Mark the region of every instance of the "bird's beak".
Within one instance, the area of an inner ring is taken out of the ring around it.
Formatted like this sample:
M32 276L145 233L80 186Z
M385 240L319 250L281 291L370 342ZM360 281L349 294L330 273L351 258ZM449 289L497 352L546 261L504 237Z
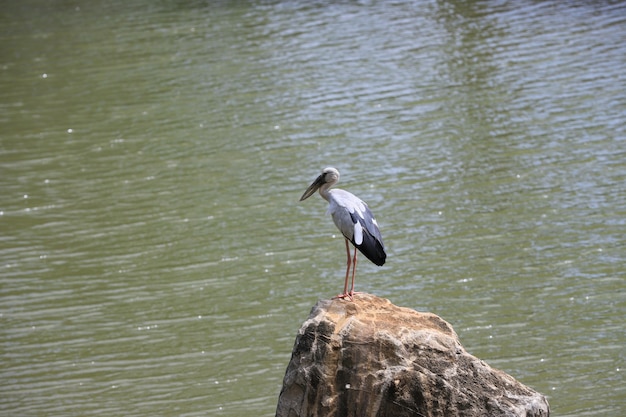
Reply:
M311 184L303 194L300 199L299 201L302 201L306 199L315 193L324 183L324 176L322 173L321 175L317 177L315 181Z

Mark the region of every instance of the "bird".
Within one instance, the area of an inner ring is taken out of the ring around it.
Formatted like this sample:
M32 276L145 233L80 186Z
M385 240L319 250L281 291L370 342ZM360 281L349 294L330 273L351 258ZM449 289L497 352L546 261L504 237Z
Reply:
M319 194L329 203L327 214L331 215L334 223L341 232L345 239L347 262L346 274L343 292L334 298L353 300L355 275L357 262L357 249L367 258L377 266L383 266L386 260L386 253L382 237L376 219L366 203L350 192L340 189L330 189L339 181L340 175L338 169L331 167L326 167L322 172L305 191L299 201L305 200L319 190ZM351 258L350 242L354 247L354 253ZM350 291L348 289L348 283L350 276L352 270Z

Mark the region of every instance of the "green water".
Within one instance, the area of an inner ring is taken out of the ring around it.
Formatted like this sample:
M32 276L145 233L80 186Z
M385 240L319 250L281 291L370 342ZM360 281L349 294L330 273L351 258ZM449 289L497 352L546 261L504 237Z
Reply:
M317 300L335 295L343 288L344 246L319 196L300 203L297 199L324 166L336 166L342 173L341 185L367 201L377 217L387 246L388 262L381 269L361 261L356 289L388 298L395 304L436 313L451 323L470 352L548 396L553 414L564 416L619 416L626 408L625 360L626 112L626 7L620 2L482 2L468 5L463 2L185 2L169 1L47 2L31 0L4 4L0 16L0 343L0 415L272 416L297 329Z

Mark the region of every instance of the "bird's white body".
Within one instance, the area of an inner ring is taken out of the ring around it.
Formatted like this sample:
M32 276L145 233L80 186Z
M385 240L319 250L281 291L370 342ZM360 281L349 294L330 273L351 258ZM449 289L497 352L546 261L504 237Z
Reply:
M329 205L327 213L331 215L335 224L345 237L353 241L357 246L363 243L363 229L360 222L352 223L352 215L356 214L360 219L365 220L365 214L368 206L361 200L352 194L342 189L328 190L328 199ZM348 212L349 216L344 212Z
M366 203L351 193L341 189L332 189L321 195L330 203L327 211L332 217L335 224L345 237L367 257L373 262L379 266L384 263L385 257L382 240L376 219ZM364 243L369 244L364 247Z

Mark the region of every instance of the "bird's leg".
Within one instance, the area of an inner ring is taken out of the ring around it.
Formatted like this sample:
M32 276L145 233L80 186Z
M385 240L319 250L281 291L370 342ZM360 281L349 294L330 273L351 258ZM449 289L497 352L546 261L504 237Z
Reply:
M350 274L350 270L352 263L352 259L351 259L349 243L347 239L345 239L346 250L347 258L347 264L346 275L344 285L344 289L341 298L345 298L347 297L351 298L350 294L348 292L348 281Z
M348 298L352 301L352 297L350 293L348 293L348 282L350 275L350 268L353 264L353 260L351 259L349 243L348 239L345 239L347 259L347 266L343 293L338 295L332 298L338 298L343 299ZM354 279L354 270L353 272L353 281Z
M357 263L357 249L355 246L354 250L354 254L352 260L352 271L351 288L349 294L351 298L354 294L354 291L355 275Z

